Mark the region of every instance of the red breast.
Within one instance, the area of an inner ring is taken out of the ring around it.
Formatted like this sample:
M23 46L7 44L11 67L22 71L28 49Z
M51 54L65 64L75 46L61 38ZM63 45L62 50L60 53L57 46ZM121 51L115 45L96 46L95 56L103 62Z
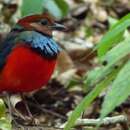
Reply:
M13 50L8 57L5 65L3 69L2 68L0 83L0 91L7 90L7 91L16 92L26 92L41 88L41 87L47 83L51 76L51 73L52 75L56 63L56 59L49 59L45 58L26 46L19 46L13 49Z

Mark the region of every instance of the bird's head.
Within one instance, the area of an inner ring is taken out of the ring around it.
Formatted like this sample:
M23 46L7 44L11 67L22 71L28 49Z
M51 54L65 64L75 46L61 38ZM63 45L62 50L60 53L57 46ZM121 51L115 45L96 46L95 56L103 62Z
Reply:
M54 30L56 30L61 31L66 29L65 26L62 25L55 22L52 17L47 14L37 15L39 14L35 15L27 16L23 18L18 21L18 25L22 26L25 30L34 30L43 34L45 34L51 36L52 36L53 29Z

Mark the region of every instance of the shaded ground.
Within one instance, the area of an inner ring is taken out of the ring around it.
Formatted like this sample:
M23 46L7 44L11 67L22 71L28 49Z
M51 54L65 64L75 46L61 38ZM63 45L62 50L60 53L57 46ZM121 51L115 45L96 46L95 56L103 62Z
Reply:
M40 127L46 128L47 129L52 128L57 130L66 120L67 122L67 114L69 114L69 112L75 108L75 107L85 95L85 94L80 91L75 91L71 92L64 88L65 87L55 80L52 80L45 89L41 90L40 90L32 95L33 96L27 96L26 99L28 103L30 110L34 118L37 119L37 129L40 129ZM103 100L103 96L97 98L93 103L86 111L83 115L83 118L92 119L90 118L95 119L99 117L101 106ZM120 107L118 107L110 114L109 115L110 117L123 114L128 116L128 125L130 122L130 116L129 118L130 112L129 108L130 106L130 99L127 100L127 101L123 103ZM126 124L114 124L116 125L111 125L103 126L99 129L101 130L126 130ZM20 119L19 115L17 115L16 121L20 124L22 124L25 128L31 126L35 125L31 122L25 118L25 120ZM16 108L21 111L26 118L27 114L28 113L24 113L25 107L24 108L22 102L19 102ZM88 127L89 129L93 129L93 127ZM79 130L82 128L76 128ZM23 108L23 110L20 109Z

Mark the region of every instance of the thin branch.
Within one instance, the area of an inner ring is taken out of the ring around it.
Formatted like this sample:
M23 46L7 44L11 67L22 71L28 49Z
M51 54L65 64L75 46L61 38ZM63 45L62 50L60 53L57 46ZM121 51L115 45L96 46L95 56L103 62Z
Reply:
M51 127L43 126L23 126L21 127L14 127L13 130L61 130L63 129Z
M85 125L90 126L94 126L100 123L101 121L101 125L108 125L112 124L121 123L127 122L127 120L126 116L122 115L118 115L120 116L108 117L104 118L102 121L98 118L99 119L78 119L76 123L76 126L85 126L83 125L87 126Z
M127 119L126 116L122 115L118 115L120 116L108 117L104 118L102 121L101 123L101 121L98 117L98 119L78 119L75 125L76 126L95 126L100 123L102 125L109 125L119 123L127 123ZM63 127L67 124L66 123L62 125L61 128L65 128Z

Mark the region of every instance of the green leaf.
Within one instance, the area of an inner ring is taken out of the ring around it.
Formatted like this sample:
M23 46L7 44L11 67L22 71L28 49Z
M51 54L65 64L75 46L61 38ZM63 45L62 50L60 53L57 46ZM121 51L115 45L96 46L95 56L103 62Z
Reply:
M115 25L118 21L118 20L114 18L109 16L108 19L108 21L110 25L110 29L114 27L112 26L116 26Z
M97 46L98 50L98 55L100 59L103 55L105 55L109 48L110 49L113 45L113 44L119 40L116 39L119 39L120 42L121 34L122 36L124 30L129 26L130 26L130 14L127 15L120 20L113 26L111 30L106 33L106 34L101 40L98 44Z
M90 105L95 98L106 88L115 77L117 73L117 70L115 71L111 74L103 81L96 86L90 93L86 96L85 97L81 102L75 109L72 113L68 120L68 121L64 129L65 130L70 130L73 126L78 118L81 116L82 112L86 110L89 105L90 107Z
M120 24L126 20L130 19L130 13L129 13L123 17L119 20L118 21L114 26L113 24L113 28L114 28L120 25Z
M10 122L7 120L9 119L7 119L3 117L4 118L0 118L0 129L3 130L12 130L12 126Z
M63 0L43 0L44 4L44 7L54 16L60 19L61 18L67 15L68 11L69 11L69 7L67 3Z
M7 116L6 115L6 107L3 100L1 98L0 100L0 118L3 117Z
M21 12L22 16L26 16L32 14L39 14L43 12L43 0L23 0L23 2L21 8Z
M92 70L86 73L85 77L84 78L84 86L83 86L85 91L87 92L90 91L93 87L92 85L91 87L91 83L97 78L97 74L100 74L101 76L102 72L102 67L97 67Z
M111 89L106 96L104 101L103 104L101 112L101 118L105 117L108 114L117 106L119 105L124 101L125 101L130 94L130 61L128 61L126 65L122 68L117 77L114 81L112 85Z
M104 61L105 61L110 65L114 64L115 63L124 57L128 54L130 53L130 36L128 37L123 41L113 48L108 52L107 53L106 55L101 58L102 63Z
M92 77L90 74L91 77L89 78L88 76L88 82L87 80L88 86L93 86L98 82L101 80L103 80L105 76L107 76L112 70L113 72L114 66L115 65L119 62L117 61L119 61L124 58L124 57L130 53L130 37L127 37L126 39L113 48L108 52L107 53L105 56L103 56L101 60L102 62L105 61L107 62L107 65L106 66L102 66L100 69L99 71L98 69L98 73L95 73L95 76ZM97 72L94 70L92 71L94 71Z

